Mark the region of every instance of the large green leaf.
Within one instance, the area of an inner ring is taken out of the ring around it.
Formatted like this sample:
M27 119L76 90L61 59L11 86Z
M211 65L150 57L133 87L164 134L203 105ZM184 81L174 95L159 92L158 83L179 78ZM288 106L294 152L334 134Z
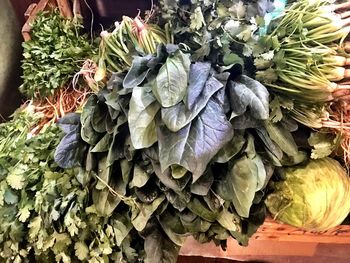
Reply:
M161 112L162 114L162 119L165 124L170 131L176 132L183 128L189 123L204 109L212 95L222 88L223 88L223 84L214 77L210 77L205 83L203 87L197 97L195 103L191 107L191 109L188 109L184 102L181 102L176 105L172 107L166 108L162 108Z
M272 141L274 141L280 148L284 152L289 156L297 156L298 154L298 148L290 131L283 127L280 123L276 124L270 122L266 122L265 127Z
M246 112L249 106L251 115L255 118L264 120L268 119L269 115L269 94L266 88L261 83L246 76L242 75L237 81L229 81L229 94L232 111L235 116L239 116Z
M246 141L242 134L238 134L236 132L231 141L230 141L225 145L220 150L214 158L214 161L218 163L225 163L232 159L235 156L241 151Z
M163 195L153 201L151 204L139 203L138 208L134 209L133 208L131 221L133 225L137 231L142 231L146 226L148 222L152 215L163 202L165 200L165 196Z
M187 233L186 229L184 228L178 215L172 215L169 211L165 211L159 216L158 217L159 222L165 232L172 242L174 242L176 245L181 246L184 244L186 238L185 236Z
M196 63L190 65L189 80L188 93L186 99L186 108L192 111L193 107L193 106L197 104L198 98L202 92L209 75L211 68L211 63L207 62L196 62Z
M110 193L109 189L108 188L104 188L104 189L100 191L101 190L94 189L92 193L92 199L95 206L97 212L101 215L105 217L109 217L110 216L121 201L119 198Z
M130 221L130 218L124 215L117 214L116 213L115 218L113 221L113 228L117 245L118 246L120 247L125 238L128 236L133 227L133 226Z
M266 177L266 172L263 164L259 156L257 154L253 159L249 159L246 155L242 157L236 161L234 163L227 173L226 177L219 181L217 187L217 191L220 196L225 200L232 201L237 212L241 216L247 218L249 217L249 212L253 202L256 191L260 190L264 185Z
M140 188L144 186L146 184L150 177L148 173L140 166L137 164L135 164L133 174L133 178L131 182L130 183L130 187L136 187Z
M130 101L130 107L128 115L128 120L131 138L134 148L137 149L148 148L157 141L156 126L155 121L155 117L159 110L160 106L155 97L144 87L135 87L133 90L132 97Z
M187 90L190 65L190 61L189 56L185 54L180 51L176 51L174 55L168 57L165 64L160 69L155 82L153 86L153 92L162 106L165 107L170 107L175 105L184 99Z
M236 213L232 213L227 210L229 209L223 208L221 212L219 214L217 220L221 226L230 231L239 231L241 222L240 218Z
M150 231L150 234L146 236L144 246L146 254L145 263L176 263L180 247L175 244L166 236L158 229L156 228L152 231Z
M151 55L148 55L144 57L134 57L131 68L130 69L124 79L123 84L124 88L134 88L141 84L145 79L150 70L150 69L147 65L149 61L150 61L152 57Z
M158 131L159 149L160 163L163 172L170 166L174 164L182 166L193 173L193 182L197 181L204 172L209 162L226 143L230 141L233 135L233 129L227 119L221 104L214 96L209 101L206 107L196 119L182 129L175 133L168 130L165 126L161 126Z
M210 222L214 222L217 218L218 215L209 209L204 202L197 198L193 198L189 204L187 206L190 211L202 218Z

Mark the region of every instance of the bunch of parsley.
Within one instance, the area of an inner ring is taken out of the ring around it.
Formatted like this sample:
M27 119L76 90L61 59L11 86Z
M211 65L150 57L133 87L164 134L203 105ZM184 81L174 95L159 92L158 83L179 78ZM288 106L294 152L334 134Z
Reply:
M71 20L63 18L57 10L53 12L41 12L36 18L32 26L31 35L31 40L23 43L23 59L22 63L23 75L23 83L20 88L21 92L29 98L38 97L44 97L53 94L56 89L63 87L68 84L79 70L82 64L86 58L90 58L94 53L94 49L86 35L82 34L82 25L78 18Z

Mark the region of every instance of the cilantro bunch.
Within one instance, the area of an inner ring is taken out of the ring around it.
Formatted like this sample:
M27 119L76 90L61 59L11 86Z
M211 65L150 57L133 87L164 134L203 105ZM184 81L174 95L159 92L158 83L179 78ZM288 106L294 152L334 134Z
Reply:
M31 35L31 40L23 43L23 59L22 63L23 75L23 83L20 88L20 91L29 98L38 97L44 97L53 94L56 89L61 88L68 84L73 78L75 73L78 72L85 59L94 55L94 49L86 35L82 35L82 25L79 19L70 20L65 18L60 15L59 11L56 10L52 12L41 12L36 18L32 26Z
M130 220L122 211L107 218L98 215L91 199L89 188L93 183L89 174L81 170L63 170L56 165L53 158L55 149L61 138L61 133L57 126L53 125L49 127L43 132L33 137L29 133L31 127L37 123L32 107L28 107L17 113L12 121L0 125L0 215L0 262L7 262L106 262L111 261L128 263L137 261L138 257L142 257L143 243L133 232Z

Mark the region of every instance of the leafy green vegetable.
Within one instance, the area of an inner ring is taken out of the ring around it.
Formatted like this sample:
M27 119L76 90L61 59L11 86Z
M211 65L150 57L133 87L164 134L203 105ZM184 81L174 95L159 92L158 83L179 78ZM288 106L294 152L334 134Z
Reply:
M164 65L160 69L153 87L153 92L160 104L164 107L170 107L175 105L184 99L186 92L188 83L188 79L190 67L190 60L188 56L180 51L176 51L173 55L168 57Z
M23 83L20 89L23 94L30 98L35 98L48 96L53 94L55 90L65 87L71 81L82 65L82 62L95 54L95 48L90 42L86 35L81 35L82 27L82 23L78 19L70 20L61 16L57 9L52 12L43 12L38 14L33 23L30 34L31 40L23 43L23 59L22 63L23 75Z
M216 98L212 98L208 103L206 107L196 119L178 132L174 133L164 127L160 127L159 134L160 163L163 171L171 165L177 164L185 168L193 173L193 182L199 179L205 170L209 162L216 154L233 136L233 131L230 124L226 118L222 107ZM204 138L211 138L209 140Z
M63 135L55 125L50 126L44 131L33 137L28 136L31 128L39 120L30 105L23 110L18 112L10 122L1 125L0 132L0 144L3 150L0 159L0 212L4 215L0 220L0 238L4 241L1 245L0 260L6 262L76 262L80 261L95 262L106 262L106 260L116 258L120 262L136 262L142 253L142 239L134 233L128 214L124 212L106 217L101 217L92 201L89 188L92 184L91 179L83 184L78 179L81 173L89 173L80 169L64 170L58 167L53 160L55 149ZM76 123L77 114L61 121L60 125L65 132L74 131L79 132ZM134 239L141 247L130 244ZM115 202L116 198L112 196L109 200ZM71 159L77 157L70 154ZM106 193L110 194L107 189Z
M160 109L160 106L156 99L150 91L145 87L134 87L132 95L130 102L130 109L128 115L128 121L130 129L131 140L135 149L147 148L153 145L157 140L156 126L155 119L156 115Z

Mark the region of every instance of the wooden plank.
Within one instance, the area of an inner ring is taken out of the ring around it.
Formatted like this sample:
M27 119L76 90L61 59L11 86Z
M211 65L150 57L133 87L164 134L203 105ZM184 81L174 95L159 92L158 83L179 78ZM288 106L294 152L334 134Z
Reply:
M72 10L70 4L68 0L55 0L57 1L57 5L59 9L61 14L65 17L72 20L73 16Z
M330 230L318 233L311 232L302 230L285 224L281 224L274 221L268 218L265 223L261 226L257 232L252 238L258 240L270 240L287 241L310 242L324 243L345 244L350 244L350 225L342 225L334 228Z
M32 29L32 24L35 18L38 13L44 10L49 10L56 6L56 1L54 0L42 0L37 4L33 4L36 6L31 5L28 7L26 12L24 13L28 15L28 18L22 28L22 34L25 41L29 41L31 39L30 35L31 27Z

